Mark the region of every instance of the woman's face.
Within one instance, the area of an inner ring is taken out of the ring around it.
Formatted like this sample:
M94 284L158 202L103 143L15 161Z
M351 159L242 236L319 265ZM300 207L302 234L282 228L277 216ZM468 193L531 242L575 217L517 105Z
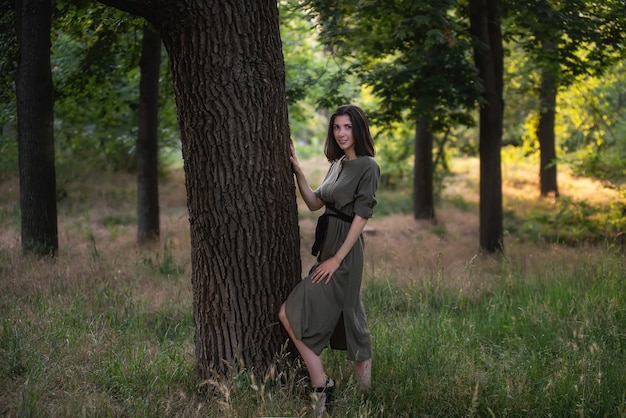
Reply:
M356 157L355 146L353 135L351 118L347 115L339 115L335 117L333 125L333 131L335 140L339 147L343 150L345 155L349 159Z

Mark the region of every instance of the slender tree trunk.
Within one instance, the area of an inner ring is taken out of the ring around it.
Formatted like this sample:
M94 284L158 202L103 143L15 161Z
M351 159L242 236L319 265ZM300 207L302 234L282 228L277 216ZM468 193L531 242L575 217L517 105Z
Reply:
M415 149L414 179L413 184L413 193L414 215L415 219L424 219L435 220L434 196L433 185L433 138L429 124L424 117L420 117L416 126Z
M452 128L448 127L440 141L437 141L437 152L434 158L433 165L433 172L436 170L438 165L441 165L441 169L445 172L448 172L449 170L448 162L446 154L446 144L447 144L451 129Z
M251 1L245 0L217 1L191 0L103 0L103 2L146 17L156 28L169 55L180 124L192 250L191 257L197 372L200 379L230 372L229 366L241 361L248 368L267 369L287 339L277 319L278 308L301 277L300 249L295 185L289 157L290 136L285 91L285 72L279 28L277 3L273 0Z
M499 12L499 0L470 0L469 4L470 14L471 33L480 42L474 48L474 55L476 64L485 87L484 95L486 104L481 106L479 127L480 181L480 249L490 252L503 251L503 223L502 200L501 159L503 104L503 62L502 39Z
M50 38L52 6L50 0L18 0L16 4L19 53L16 85L18 124L18 149L19 157L21 222L23 251L41 255L55 255L58 250L58 239L56 189L54 140L53 131L53 90L50 61Z
M160 71L161 43L158 35L149 24L145 24L143 30L142 53L140 64L141 77L140 82L140 92L139 125L137 143L137 201L138 223L137 239L139 244L149 241L155 241L159 239L160 231L159 210L158 175L158 134L159 84Z
M537 135L540 146L540 168L539 172L540 180L540 190L541 196L546 196L552 193L558 198L556 153L555 136L555 130L556 99L557 93L555 77L548 69L543 69L542 74L540 93L540 111L539 122L537 130ZM549 44L544 44L544 48L549 48Z

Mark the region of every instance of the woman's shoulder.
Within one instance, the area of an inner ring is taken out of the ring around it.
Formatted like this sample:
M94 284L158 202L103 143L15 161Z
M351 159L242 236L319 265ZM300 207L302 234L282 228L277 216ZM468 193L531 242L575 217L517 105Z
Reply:
M343 158L337 161L341 163L341 166L349 170L354 173L362 173L366 172L370 170L374 170L380 173L380 169L374 157L368 156L358 156L360 157L350 160Z
M371 168L379 170L379 166L374 157L370 156L361 156L355 160L363 169L366 169Z

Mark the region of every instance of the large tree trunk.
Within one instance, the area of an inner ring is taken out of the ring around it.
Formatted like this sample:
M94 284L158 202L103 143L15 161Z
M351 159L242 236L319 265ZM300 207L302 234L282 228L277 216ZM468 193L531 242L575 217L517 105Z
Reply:
M18 139L22 246L23 251L41 255L55 255L58 249L58 238L54 142L53 129L53 88L51 75L50 56L51 4L50 0L17 0L17 12L19 53L16 85L18 124Z
M548 69L543 69L542 74L541 85L539 94L540 98L540 106L539 123L537 129L537 135L540 147L540 168L539 172L540 180L540 190L541 196L546 196L551 193L558 198L556 152L555 139L555 125L556 101L557 91L555 77ZM544 44L544 48L549 48L546 44Z
M211 377L213 371L225 375L238 358L248 367L267 368L287 339L277 320L278 308L301 276L299 235L295 188L289 157L290 136L285 93L285 73L278 22L278 9L275 0L253 1L244 0L220 1L186 0L102 0L108 4L142 15L152 22L169 54L181 131L192 249L191 257L197 369L199 378Z
M502 200L501 159L503 105L503 55L499 11L499 0L469 0L471 32L478 42L474 49L475 61L485 88L484 95L486 104L482 105L480 109L479 135L480 175L480 249L490 252L503 251L503 223Z
M433 181L433 138L429 124L424 117L420 117L416 126L415 149L414 179L413 186L413 195L414 215L415 219L424 219L435 220Z
M139 244L149 241L155 241L159 239L160 231L159 210L158 175L158 134L159 84L160 71L161 43L158 35L149 24L145 24L143 29L142 52L140 63L140 95L139 118L137 145L137 208L138 222L137 239Z

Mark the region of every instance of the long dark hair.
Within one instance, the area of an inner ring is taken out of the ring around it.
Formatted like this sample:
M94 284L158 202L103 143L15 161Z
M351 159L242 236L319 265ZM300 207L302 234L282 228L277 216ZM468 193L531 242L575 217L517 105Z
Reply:
M329 162L336 161L344 155L344 151L339 147L334 137L334 131L333 127L336 116L348 115L351 118L353 139L355 143L356 156L375 156L375 150L373 140L370 131L367 118L363 110L356 106L352 105L343 105L336 109L336 111L331 115L326 139L324 148L324 152Z

